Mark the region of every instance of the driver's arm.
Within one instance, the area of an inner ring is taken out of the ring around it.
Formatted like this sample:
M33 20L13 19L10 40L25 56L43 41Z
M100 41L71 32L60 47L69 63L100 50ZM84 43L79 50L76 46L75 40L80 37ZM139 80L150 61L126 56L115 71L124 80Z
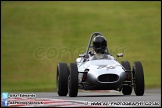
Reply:
M92 56L94 55L95 55L95 54L94 50L91 50L91 52L90 50L88 54L90 58Z
M88 61L86 60L90 60L88 59L93 56L94 54L95 56L94 50L92 50L87 53L89 54L84 55L84 61L82 62Z

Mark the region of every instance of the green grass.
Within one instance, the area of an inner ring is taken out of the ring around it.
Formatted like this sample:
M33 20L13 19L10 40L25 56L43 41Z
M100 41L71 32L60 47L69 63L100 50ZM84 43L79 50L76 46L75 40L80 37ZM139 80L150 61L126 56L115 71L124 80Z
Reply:
M107 39L110 52L115 56L119 52L123 52L125 56L118 61L129 60L132 66L134 61L140 60L142 62L144 70L146 88L160 87L161 85L161 35L161 3L156 1L138 2L131 2L125 1L119 2L115 1L99 2L91 2L81 1L72 2L58 1L44 2L46 1L38 2L28 2L24 1L20 2L3 1L1 4L1 90L10 92L35 91L56 91L56 67L59 62L65 62L67 63L74 62L79 53L84 53L88 43L90 35L94 32L101 32Z

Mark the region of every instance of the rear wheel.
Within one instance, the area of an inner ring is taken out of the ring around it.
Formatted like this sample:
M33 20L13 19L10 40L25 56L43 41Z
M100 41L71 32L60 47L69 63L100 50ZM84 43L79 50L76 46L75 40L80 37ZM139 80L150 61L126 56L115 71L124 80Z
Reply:
M76 63L70 63L69 70L70 70L70 74L68 78L68 82L69 94L70 97L76 97L78 93L78 69Z
M57 76L56 74L57 78L56 76L57 88L57 92L59 96L66 96L68 92L68 74L69 70L66 63L59 63L57 67Z
M127 84L129 85L123 85L122 93L125 95L130 95L132 92L132 85L131 87L132 83L131 84L132 80L131 69L130 63L127 61L122 61L121 64L126 70L131 70L126 72L126 77L125 81L131 81L131 82Z
M134 62L133 66L133 70L134 84L134 90L136 95L139 96L143 96L144 92L144 85L145 87L144 80L144 76L143 67L140 61L136 61L138 62Z

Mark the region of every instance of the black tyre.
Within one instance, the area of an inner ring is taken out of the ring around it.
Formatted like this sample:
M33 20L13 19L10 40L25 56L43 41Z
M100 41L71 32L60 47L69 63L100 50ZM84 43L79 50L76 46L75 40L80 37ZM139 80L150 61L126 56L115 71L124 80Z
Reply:
M132 83L132 79L131 68L130 63L127 61L122 61L121 64L126 70L131 70L128 72L126 72L126 80L124 81L131 81ZM125 95L130 95L132 92L132 87L130 82L128 85L123 85L122 93Z
M143 67L140 61L135 61L137 62L134 62L133 66L133 70L134 84L134 90L136 95L139 96L143 96L144 92L144 86L145 88L144 80L144 76Z
M59 96L66 96L68 92L68 74L69 70L66 63L59 63L57 66L57 76L56 81L57 79L56 83L57 81L57 92Z
M76 97L78 93L78 69L76 63L70 63L69 70L70 70L70 74L68 80L69 96L72 97Z

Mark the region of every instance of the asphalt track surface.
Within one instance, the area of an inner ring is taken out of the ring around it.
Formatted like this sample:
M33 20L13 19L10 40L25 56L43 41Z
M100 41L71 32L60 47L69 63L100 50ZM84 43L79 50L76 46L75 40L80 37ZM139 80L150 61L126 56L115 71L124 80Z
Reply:
M70 100L80 101L95 102L101 102L102 104L104 103L113 102L117 102L114 104L120 107L123 105L119 102L144 102L145 107L151 107L153 104L158 103L160 104L158 105L153 105L156 107L160 107L161 105L161 89L148 89L150 90L145 90L145 94L142 96L136 96L134 92L134 89L131 95L123 95L122 92L114 91L113 90L109 91L79 91L77 97L69 97L68 95L66 96L57 96L59 95L55 92L37 92L33 94L36 94L36 98L48 98L53 99ZM89 106L92 103L88 103Z

